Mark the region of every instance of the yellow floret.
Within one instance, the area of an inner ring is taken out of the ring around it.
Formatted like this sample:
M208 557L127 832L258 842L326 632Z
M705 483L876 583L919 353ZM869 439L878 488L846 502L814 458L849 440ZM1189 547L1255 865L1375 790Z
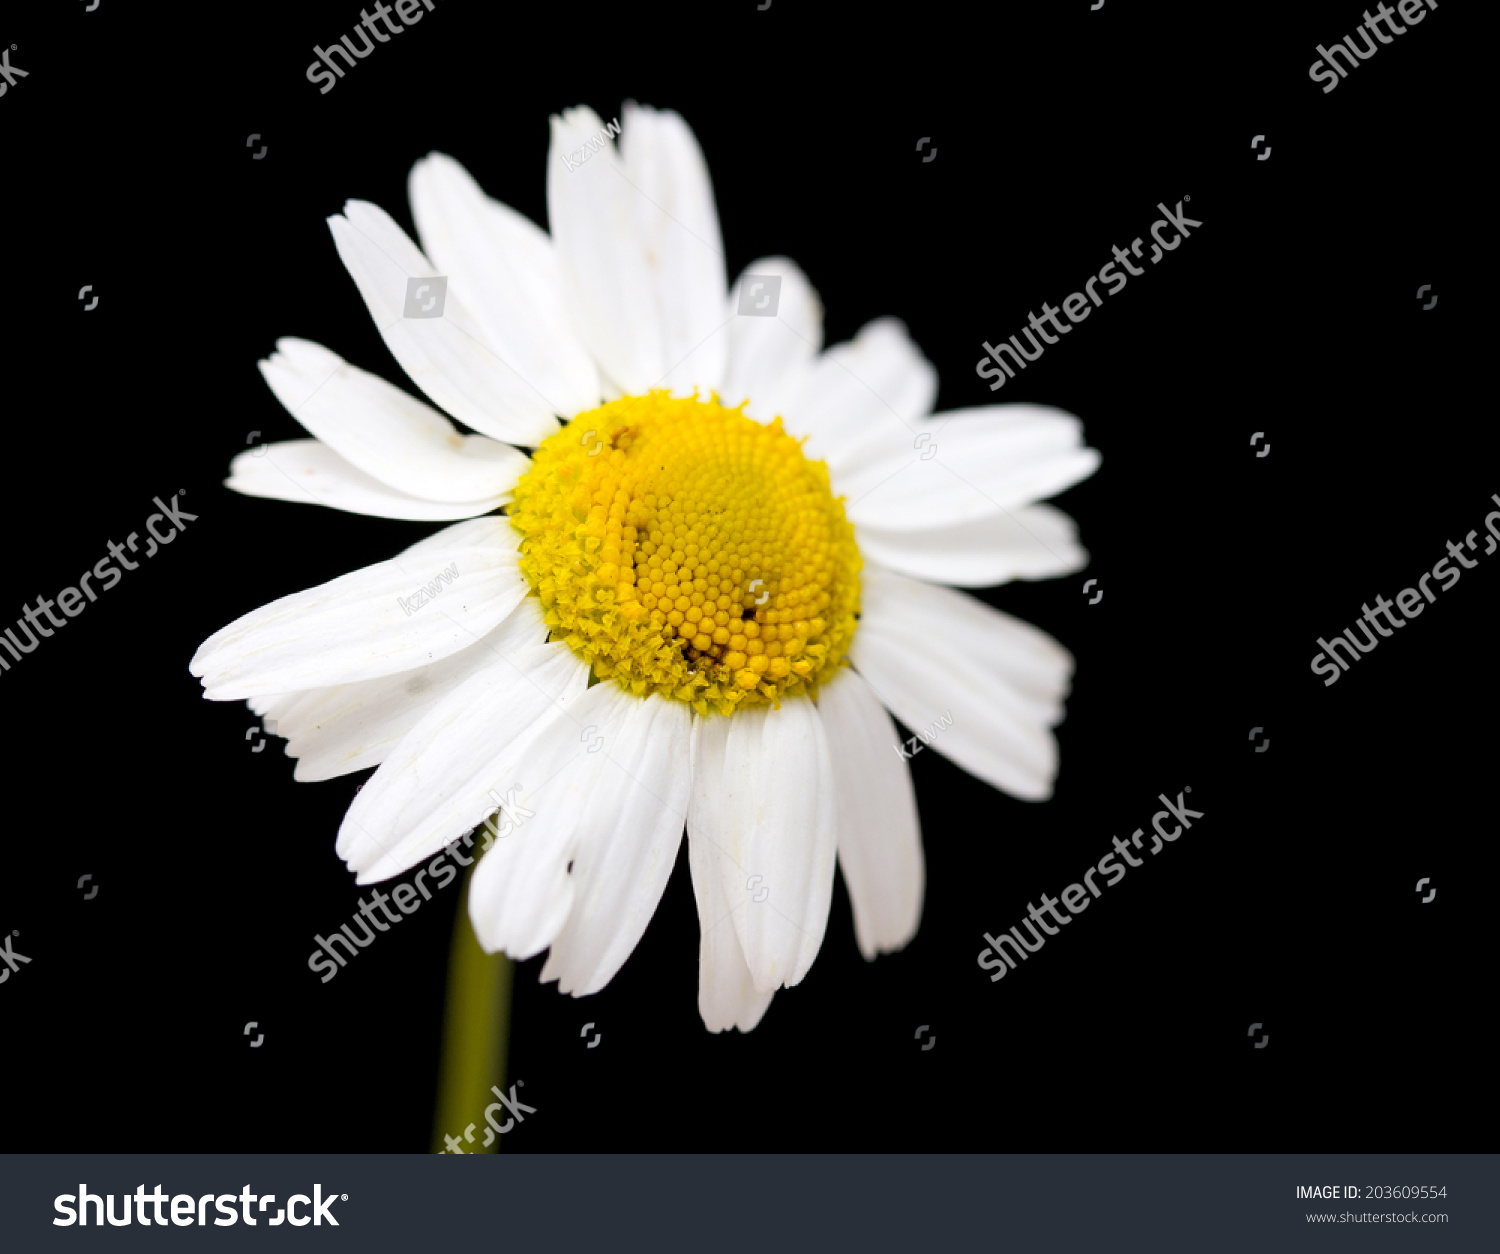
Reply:
M657 390L645 396L623 398L581 415L540 445L515 491L509 515L521 538L520 570L542 602L552 639L566 642L597 674L638 695L658 694L686 702L701 714L779 703L786 696L811 695L843 665L858 617L860 557L841 501L832 496L825 464L809 460L777 420L763 425L712 400L681 400Z

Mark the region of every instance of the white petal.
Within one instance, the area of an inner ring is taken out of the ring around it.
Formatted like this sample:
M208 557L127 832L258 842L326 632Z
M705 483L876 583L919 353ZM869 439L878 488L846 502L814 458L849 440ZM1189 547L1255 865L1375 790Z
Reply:
M1072 656L1046 634L961 593L871 566L862 571L861 618L852 643L851 659L887 707L914 732L933 731L930 747L985 781L1026 801L1049 798L1057 768L1057 745L1049 729L1060 720L1073 668Z
M860 552L866 559L899 572L930 581L965 587L993 586L1014 579L1042 579L1072 573L1085 567L1089 556L1078 543L1076 526L1066 514L1048 505L1030 505L930 530L896 530L861 524L856 530Z
M512 754L499 769L504 778L517 780L514 823L486 833L487 854L476 873L469 911L482 947L523 960L549 944L555 946L541 979L564 978L564 991L596 992L623 962L643 932L665 886L685 818L690 740L685 724L691 713L680 703L634 698L612 683L600 683L568 704L566 716L553 718L519 754ZM641 735L676 728L668 737L684 754L674 765L678 783L672 785L672 763L650 769L655 782L666 783L675 800L654 794L644 780L626 781L630 767L646 764Z
M899 748L900 734L865 678L847 667L819 690L818 707L826 731L835 784L838 816L838 860L850 894L859 949L866 959L902 948L916 932L922 909L925 873L917 810L909 769Z
M1040 405L1019 404L950 412L912 423L912 431L876 431L845 452L839 462L836 490L847 497L850 520L889 529L929 529L992 515L1003 509L1015 509L1055 494L1090 475L1100 462L1098 451L1082 446L1082 423L1064 411Z
M550 399L510 364L488 342L478 322L455 293L446 293L441 317L405 317L408 279L438 277L438 273L389 215L373 204L352 200L345 203L345 215L327 219L340 254L388 347L407 373L436 405L480 432L511 443L536 445L558 428Z
M430 501L471 502L508 494L529 466L529 459L517 450L483 436L461 436L446 418L415 398L375 376L350 365L334 353L309 341L288 337L278 340L278 352L260 363L261 372L277 397L304 427L355 467L399 492Z
M660 311L638 226L640 193L627 180L621 159L597 115L584 106L552 117L547 184L550 228L562 274L565 303L581 337L606 376L606 395L610 382L627 394L639 394L660 383L667 368Z
M347 574L313 588L286 596L241 617L205 640L190 663L190 672L202 678L207 699L226 700L350 682L409 670L460 651L486 634L512 611L529 590L518 569L517 536L506 518L483 518L457 524L413 546L395 558ZM419 590L426 590L420 604L410 605Z
M803 272L789 258L761 258L746 268L730 295L729 311L736 316L729 330L729 358L721 397L729 407L747 401L745 414L764 422L785 414L805 384L823 342L823 305ZM763 280L767 277L781 278L774 316L738 312L742 293L760 281L764 289L750 298L752 308L770 295Z
M540 980L559 980L559 991L581 997L602 990L637 945L663 896L682 838L691 791L692 711L686 703L654 696L643 699L625 692L615 683L603 682L591 689L573 711L575 721L587 727L597 721L597 738L589 736L599 762L580 824L571 873L576 895L565 926L554 941Z
M225 486L249 496L320 505L362 515L418 521L450 521L489 513L512 498L509 492L489 499L455 503L431 501L402 493L361 471L319 440L308 439L271 443L239 454L233 459Z
M722 383L731 317L725 309L726 279L720 230L706 162L691 130L678 113L626 103L619 149L625 176L637 194L634 201L637 226L659 311L665 373L656 385L690 394L696 385L705 397Z
M475 827L497 808L491 789L504 797L511 788L545 783L545 776L528 780L514 774L519 756L552 721L560 719L571 729L565 708L585 692L589 670L564 644L544 644L499 657L438 702L391 751L354 800L341 826L336 849L363 884L393 876Z
M489 953L503 952L518 962L534 956L552 942L566 922L577 890L567 868L576 844L578 813L586 799L585 790L573 781L573 773L564 772L550 796L550 805L539 814L526 809L525 830L491 844L472 877L468 901L470 920L482 949ZM523 806L538 804L531 798Z
M689 819L689 860L700 926L699 1010L707 1029L715 1033L737 1027L744 1033L753 1029L763 1016L775 992L757 990L732 920L733 909L724 894L720 851L700 832L696 831ZM737 908L744 911L750 907L743 902Z
M581 822L594 797L603 764L599 754L590 754L577 733L576 718L555 716L527 745L524 761L503 768L505 779L528 780L504 786L504 796L517 796L519 803L500 819L511 823L495 833L486 828L484 857L474 873L469 899L470 918L482 948L489 952L503 951L518 961L532 956L555 941L571 912L577 895L577 881L570 871L582 838ZM572 703L592 719L604 717L597 700L584 700L605 686L598 685Z
M283 694L269 694L250 698L247 703L253 711L261 717L264 730L269 735L284 735L280 728L280 719L299 702L306 693L300 692Z
M377 765L434 705L496 659L545 642L547 633L538 600L527 596L501 624L477 642L430 665L374 679L309 690L266 718L275 720L275 734L287 738L286 755L298 759L294 777L303 782L325 780Z
M507 206L486 196L462 165L446 155L434 153L414 164L409 181L410 202L424 252L449 279L450 287L479 320L489 343L548 399L554 413L567 416L598 406L600 399L599 375L564 306L561 274L551 239L533 223Z
M733 716L695 719L694 794L688 825L712 846L737 933L756 987L764 992L799 983L815 959L826 927L836 855L836 822L832 773L823 727L815 706L806 697L787 700L777 711L764 707L736 711Z
M836 345L818 358L785 417L788 431L809 436L805 452L810 458L827 460L833 474L840 476L847 451L874 429L897 435L915 430L915 421L929 413L937 394L937 374L910 339L903 323L893 318L882 318L865 325L853 341ZM840 482L837 491L846 491Z

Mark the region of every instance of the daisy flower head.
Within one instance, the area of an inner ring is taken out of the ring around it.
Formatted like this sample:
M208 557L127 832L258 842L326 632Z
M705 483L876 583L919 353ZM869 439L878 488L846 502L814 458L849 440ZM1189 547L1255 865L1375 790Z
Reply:
M1099 462L1074 416L1040 405L1010 404L932 415L937 377L898 321L881 318L824 352L820 299L801 270L784 257L758 260L729 288L707 168L693 133L678 114L626 104L619 129L582 107L553 118L547 177L550 234L486 195L456 161L435 153L414 166L408 187L420 248L381 208L355 200L329 222L338 251L392 353L431 405L305 340L283 339L261 369L272 390L311 436L238 455L226 485L243 493L385 517L452 524L388 560L255 609L205 640L190 665L211 700L245 700L287 744L304 782L379 767L348 808L336 847L362 885L397 875L485 823L489 833L469 887L470 918L482 947L522 960L549 949L541 978L578 997L601 990L637 945L663 893L685 830L701 928L699 1009L710 1031L756 1026L776 989L804 978L822 943L837 864L849 888L858 946L867 959L903 947L919 925L925 871L912 783L891 714L915 729L943 722L930 747L994 786L1024 800L1050 796L1072 659L1052 638L954 589L1073 573L1086 563L1071 519L1041 501L1091 474Z

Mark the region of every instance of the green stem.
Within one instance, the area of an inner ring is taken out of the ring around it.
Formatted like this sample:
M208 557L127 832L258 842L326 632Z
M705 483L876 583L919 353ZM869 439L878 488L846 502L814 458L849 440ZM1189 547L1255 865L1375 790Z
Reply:
M479 945L470 922L467 899L472 872L470 868L456 915L449 959L442 1052L432 1149L435 1153L446 1149L445 1133L458 1137L467 1153L490 1153L500 1149L498 1136L488 1149L482 1143L486 1126L482 1111L493 1102L491 1084L504 1088L513 966L503 954L486 954ZM465 1139L465 1128L476 1124L472 1143Z

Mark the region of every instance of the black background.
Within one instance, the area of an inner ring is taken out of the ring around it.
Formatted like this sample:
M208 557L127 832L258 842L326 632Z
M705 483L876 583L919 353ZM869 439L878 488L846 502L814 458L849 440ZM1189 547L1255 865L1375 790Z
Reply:
M684 853L646 938L605 992L580 1003L536 982L540 956L517 969L509 1072L536 1108L506 1149L1478 1150L1493 1122L1494 621L1500 562L1484 563L1330 689L1308 671L1316 640L1353 625L1361 603L1411 585L1489 512L1500 486L1491 391L1490 31L1451 0L1325 95L1306 75L1316 49L1354 31L1357 2L1290 6L808 6L801 2L493 7L448 0L322 95L303 77L312 52L354 28L359 5L143 6L7 5L0 34L24 77L0 101L6 236L3 614L68 585L174 492L199 521L0 679L8 834L0 864L0 927L31 960L0 989L5 1150L422 1150L429 1143L454 889L325 985L305 967L313 936L349 919L359 893L333 849L340 816L364 775L298 786L278 743L252 754L245 705L205 703L186 666L200 640L254 606L391 555L436 528L242 497L220 485L246 441L303 435L254 368L281 334L308 337L403 386L322 221L352 196L378 202L410 231L406 173L430 149L451 153L495 196L543 224L548 115L584 102L608 121L626 98L681 111L704 146L732 276L766 254L795 257L824 298L828 345L882 314L901 316L941 377L938 411L999 400L1055 403L1081 416L1103 467L1062 497L1094 559L1083 574L980 594L1056 636L1078 659L1054 801L1032 806L1003 796L929 751L913 760L929 870L924 923L906 952L864 963L840 881L819 961L748 1036L707 1034L696 1010L697 921ZM1206 818L1000 985L975 965L984 939L1060 890L1185 786ZM994 398L973 372L981 347L1072 292L1180 198L1203 227Z

